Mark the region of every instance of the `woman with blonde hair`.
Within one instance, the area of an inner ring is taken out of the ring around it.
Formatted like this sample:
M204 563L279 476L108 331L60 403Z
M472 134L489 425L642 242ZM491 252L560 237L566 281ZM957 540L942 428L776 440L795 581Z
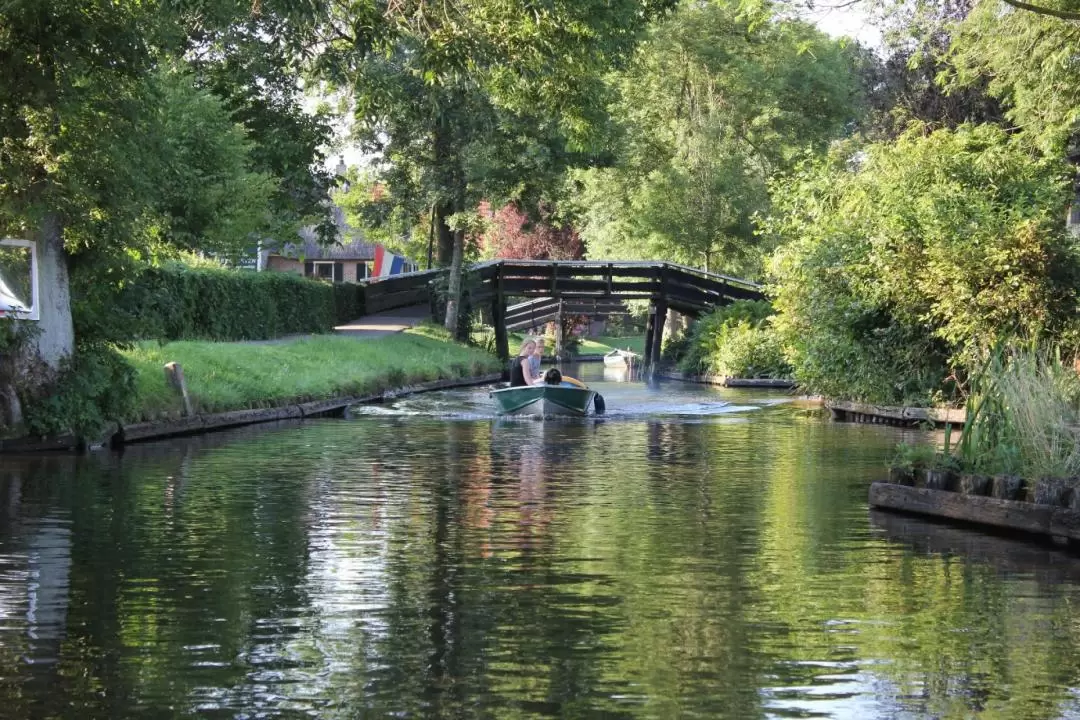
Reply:
M533 384L537 379L533 374L530 365L530 359L536 346L535 341L526 338L519 351L518 356L511 361L510 370L510 387L528 386Z

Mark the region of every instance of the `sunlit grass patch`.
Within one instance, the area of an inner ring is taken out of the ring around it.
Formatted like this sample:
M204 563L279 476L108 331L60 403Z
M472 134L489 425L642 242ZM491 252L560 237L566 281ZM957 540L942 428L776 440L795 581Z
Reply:
M413 331L371 339L330 336L318 336L285 344L252 344L185 341L162 344L154 342L141 343L123 354L137 370L137 421L179 414L181 406L178 396L166 383L163 364L175 361L182 366L196 412L213 412L264 407L373 392L402 385L440 379L473 376L497 371L502 365L493 357L477 349L437 338L438 330L427 327Z

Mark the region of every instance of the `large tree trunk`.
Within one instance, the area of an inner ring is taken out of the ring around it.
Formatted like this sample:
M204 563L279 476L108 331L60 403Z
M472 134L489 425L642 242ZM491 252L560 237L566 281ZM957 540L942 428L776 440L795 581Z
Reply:
M70 298L70 288L67 259L63 244L63 225L58 213L48 213L43 220L36 237L37 249L39 297L39 321L18 321L30 325L34 331L16 351L0 354L0 430L17 428L21 423L23 417L20 396L32 398L46 391L49 385L56 380L62 363L74 351L74 334Z
M463 230L454 231L453 251L450 269L445 324L446 329L456 338L460 339L458 329L463 268L464 238L465 234Z
M455 240L455 234L448 224L448 218L454 211L452 204L448 202L438 203L435 212L435 229L437 236L437 262L440 267L445 267L452 263Z
M54 371L58 369L61 362L74 352L74 334L70 296L70 287L67 258L64 248L62 222L56 213L49 213L43 221L37 243L39 271L40 299L39 332L35 339L34 348L37 358Z

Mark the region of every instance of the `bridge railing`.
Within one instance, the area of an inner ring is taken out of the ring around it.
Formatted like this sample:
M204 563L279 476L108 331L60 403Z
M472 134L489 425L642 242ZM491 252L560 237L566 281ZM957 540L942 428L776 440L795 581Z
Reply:
M473 265L467 269L467 283L473 304L478 305L494 301L504 309L509 297L596 301L601 299L624 300L643 299L658 303L665 310L670 307L688 314L696 315L735 300L764 298L763 288L755 283L678 264L640 261L559 261L495 260ZM447 273L445 267L379 278L368 278L361 281L365 289L365 312L370 314L422 303L433 304L437 284ZM500 322L512 319L500 312Z

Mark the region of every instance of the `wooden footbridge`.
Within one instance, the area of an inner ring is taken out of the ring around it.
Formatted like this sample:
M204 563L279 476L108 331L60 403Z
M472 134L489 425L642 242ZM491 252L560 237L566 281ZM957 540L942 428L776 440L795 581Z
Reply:
M501 358L509 359L508 331L558 318L560 313L602 316L617 313L626 300L648 300L650 304L646 332L646 364L659 362L665 317L669 308L692 317L740 299L763 299L761 286L751 282L667 262L551 261L499 260L474 265L466 270L462 283L472 308L489 308L495 331L497 351ZM447 272L445 268L365 280L365 312L371 313L426 303L436 312L436 286ZM510 298L524 299L524 303L508 306Z

